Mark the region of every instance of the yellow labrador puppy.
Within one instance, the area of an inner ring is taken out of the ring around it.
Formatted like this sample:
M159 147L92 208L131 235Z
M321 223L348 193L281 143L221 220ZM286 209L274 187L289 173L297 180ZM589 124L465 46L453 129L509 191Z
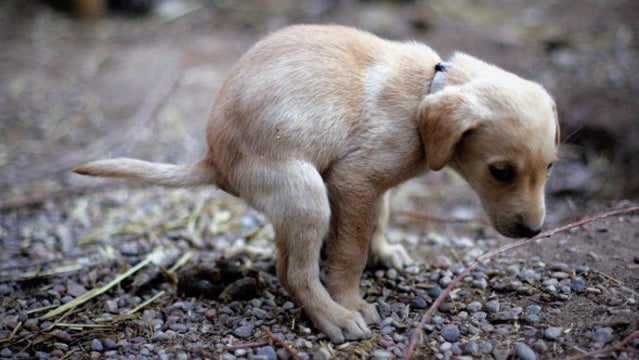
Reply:
M389 211L385 194L391 188L430 169L437 171L448 165L457 172L475 189L496 230L508 237L531 237L540 232L545 213L543 187L556 154L559 132L554 102L541 86L464 54L457 54L445 64L434 51L421 43L388 41L363 31L341 26L302 25L285 28L261 40L239 59L221 88L210 115L207 132L208 152L202 160L190 165L160 164L125 158L91 162L74 169L78 174L122 178L169 186L190 186L211 184L242 199L267 215L275 230L278 263L277 275L290 296L302 307L313 323L336 343L370 337L369 324L380 320L376 308L361 298L359 284L368 255L398 268L411 262L402 246L388 244L383 235ZM327 252L325 285L320 281L319 264L322 245Z

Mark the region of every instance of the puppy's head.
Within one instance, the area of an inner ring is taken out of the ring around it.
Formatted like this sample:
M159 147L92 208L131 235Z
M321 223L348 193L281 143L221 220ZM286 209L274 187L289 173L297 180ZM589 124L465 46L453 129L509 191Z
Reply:
M447 165L457 171L479 195L482 204L495 228L503 235L514 238L534 236L540 232L545 215L544 186L556 156L559 139L559 129L554 102L550 96L541 86L486 64L480 63L485 67L475 78L467 68L462 76L456 75L463 80L459 85L452 84L437 93L426 96L420 106L418 124L425 150L428 168L438 170Z

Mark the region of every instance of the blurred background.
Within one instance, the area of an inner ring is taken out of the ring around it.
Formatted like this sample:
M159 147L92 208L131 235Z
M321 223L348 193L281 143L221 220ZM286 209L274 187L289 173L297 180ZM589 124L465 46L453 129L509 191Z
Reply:
M294 23L332 23L352 25L391 39L412 39L428 43L445 59L458 49L543 84L557 98L563 138L561 157L548 188L551 199L572 212L582 211L581 203L614 201L639 197L639 59L638 48L639 2L633 0L587 1L508 0L389 1L325 0L286 1L282 0L233 1L227 0L26 0L0 2L0 197L3 208L89 190L101 184L68 174L71 167L91 159L124 155L157 161L186 162L197 160L204 152L205 141L202 135L212 101L230 66L256 41L272 31Z

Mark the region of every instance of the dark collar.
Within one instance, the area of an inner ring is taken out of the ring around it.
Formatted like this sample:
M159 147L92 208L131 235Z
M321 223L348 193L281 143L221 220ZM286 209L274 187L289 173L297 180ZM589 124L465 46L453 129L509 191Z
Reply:
M435 65L435 72L429 88L429 94L433 94L439 91L443 88L443 84L445 80L447 69L453 65L447 62L441 62Z

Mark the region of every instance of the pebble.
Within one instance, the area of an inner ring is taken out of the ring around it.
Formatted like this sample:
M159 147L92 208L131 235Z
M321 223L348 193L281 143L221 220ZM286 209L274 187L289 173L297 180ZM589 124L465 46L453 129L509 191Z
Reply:
M562 333L562 329L558 327L549 327L544 330L544 337L547 339L552 340L556 340L560 337Z
M533 349L538 353L542 354L548 351L548 346L544 340L540 339L539 339L533 343Z
M522 360L535 360L538 358L536 353L527 345L523 343L517 342L515 344L515 350L518 357Z
M587 286L585 280L581 277L577 276L572 280L570 285L570 289L576 292L580 292L585 290Z
M240 338L245 339L253 335L254 331L254 329L253 325L249 324L245 324L233 330L233 333L236 337Z
M491 313L496 313L499 311L500 307L499 301L497 300L490 300L492 301L488 301L485 305L485 308L486 312Z
M449 269L452 264L452 262L447 256L440 254L436 256L433 262L433 266L437 268L444 269Z
M437 298L442 292L442 288L438 286L434 286L427 291L427 295L432 298Z
M458 327L454 325L448 325L443 328L440 333L441 333L442 337L447 341L453 343L458 341L460 336L460 332Z
M468 304L467 303L466 309L473 313L481 310L482 308L482 304L478 301L474 301Z
M592 335L592 339L596 342L600 344L604 345L612 341L613 339L613 329L609 327L599 327L594 330L594 331Z
M488 283L486 279L482 278L481 279L475 280L472 281L472 286L479 289L484 290L488 287Z
M276 351L276 355L277 354L279 360L288 360L290 359L290 355L288 351L284 348L281 348ZM320 351L322 350L321 348Z
M316 352L312 359L315 360L327 360L331 359L331 355L329 351L325 348L322 347Z
M426 309L428 306L428 304L426 300L420 297L416 297L412 298L409 305L413 308L416 309Z
M277 355L273 347L269 346L265 346L257 349L256 354L259 356L264 356L269 360L277 360Z
M383 360L394 359L395 357L392 353L386 350L382 349L375 349L373 353L373 359L378 360Z
M90 344L90 349L95 351L102 352L104 349L102 342L98 339L96 338L92 340Z

